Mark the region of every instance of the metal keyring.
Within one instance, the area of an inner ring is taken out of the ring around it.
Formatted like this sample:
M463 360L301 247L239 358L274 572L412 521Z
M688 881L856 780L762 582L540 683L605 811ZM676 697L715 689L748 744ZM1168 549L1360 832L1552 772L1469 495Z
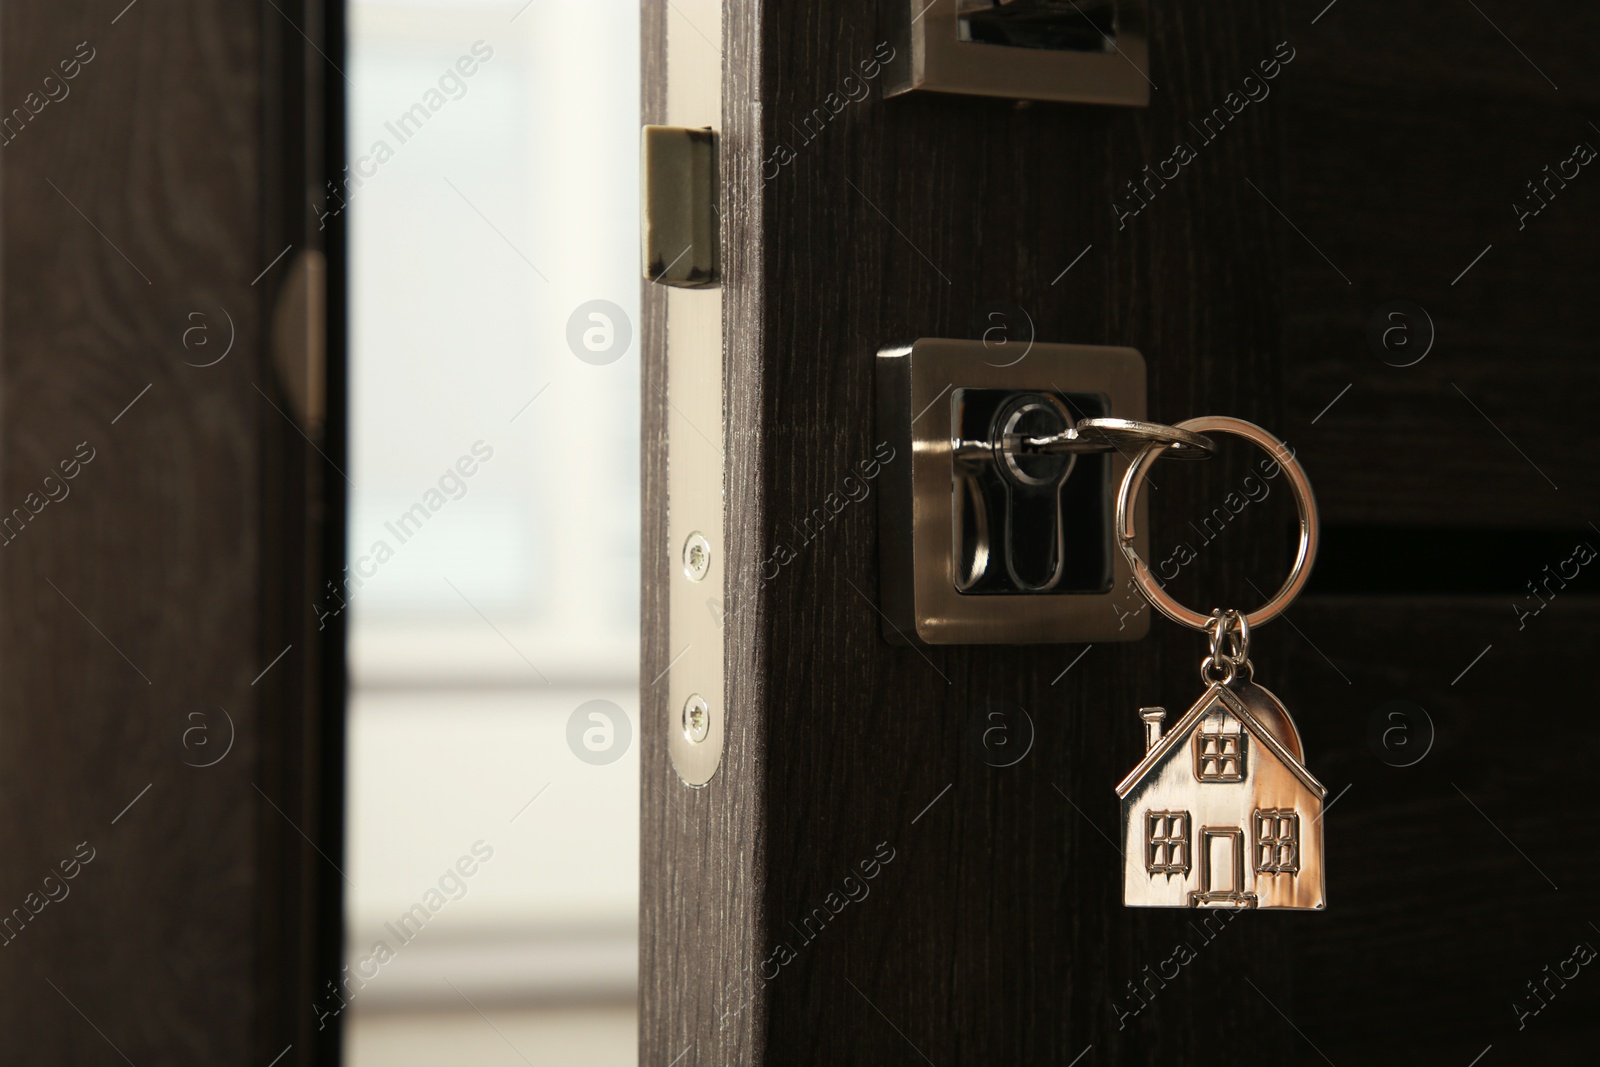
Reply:
M1289 477L1299 516L1300 535L1296 558L1287 581L1265 605L1242 616L1250 627L1257 627L1279 616L1302 591L1315 560L1319 540L1317 507L1308 477L1288 447L1263 428L1245 420L1224 416L1207 416L1180 422L1175 428L1188 432L1229 434L1247 439L1269 453ZM1130 564L1135 582L1151 604L1173 621L1201 631L1208 629L1213 616L1191 610L1173 599L1160 585L1135 549L1134 504L1150 466L1169 446L1152 443L1133 460L1121 484L1117 502L1116 531L1119 546Z

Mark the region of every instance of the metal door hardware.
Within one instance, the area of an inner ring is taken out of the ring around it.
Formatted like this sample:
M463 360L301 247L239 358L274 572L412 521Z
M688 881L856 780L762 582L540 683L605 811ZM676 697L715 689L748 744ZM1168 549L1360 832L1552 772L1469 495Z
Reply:
M301 429L313 438L320 438L326 415L327 266L323 252L313 249L303 249L292 260L273 312L273 347L276 368L285 393Z
M643 276L664 286L646 297L645 331L650 335L647 388L661 420L646 447L664 449L666 537L646 546L654 565L665 563L667 620L661 657L643 684L644 706L660 717L643 736L663 739L673 768L685 786L705 787L713 781L737 721L728 693L726 663L728 570L724 522L725 420L722 295L720 283L720 194L717 123L722 115L722 64L704 62L705 41L697 33L667 33L665 111L651 109L669 125L644 127L641 135ZM717 0L675 0L673 12L689 26L718 26L721 9ZM666 396L653 392L659 385L664 370Z
M1135 640L1147 633L1148 615L1114 535L1114 489L1139 446L1158 439L1175 443L1169 455L1206 454L1211 445L1202 438L1141 422L1146 411L1143 357L1131 348L1035 343L1022 359L997 365L983 341L924 339L878 353L878 431L907 462L885 464L879 534L885 635L891 640L929 643L1026 643Z
M1026 99L1148 107L1150 89L1146 22L1147 0L892 0L895 55L889 62L888 95L920 90Z
M643 271L645 279L674 287L701 288L716 286L720 279L720 248L717 206L719 165L717 136L713 130L671 126L645 125L641 133L641 222Z

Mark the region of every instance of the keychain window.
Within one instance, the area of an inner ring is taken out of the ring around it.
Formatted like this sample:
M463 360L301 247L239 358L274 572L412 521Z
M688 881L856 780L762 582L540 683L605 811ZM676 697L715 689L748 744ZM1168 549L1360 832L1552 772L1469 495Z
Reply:
M1270 809L1256 812L1257 858L1257 871L1264 873L1294 873L1299 871L1298 850L1298 834L1299 822L1297 813L1288 809Z
M1202 782L1238 782L1243 780L1245 772L1245 735L1239 733L1202 732L1196 736L1197 777Z
M1189 813L1176 811L1154 811L1148 813L1148 838L1147 867L1150 873L1187 875L1190 869L1188 828L1189 822Z

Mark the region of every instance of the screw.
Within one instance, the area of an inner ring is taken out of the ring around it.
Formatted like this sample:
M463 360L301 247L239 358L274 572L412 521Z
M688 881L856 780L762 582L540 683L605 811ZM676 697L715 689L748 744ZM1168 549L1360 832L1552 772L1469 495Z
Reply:
M688 698L682 712L682 726L685 737L692 743L702 743L708 734L710 726L710 710L706 701L696 693Z
M698 582L704 579L708 573L711 561L711 549L708 541L700 532L693 532L686 540L682 553L684 574L691 581Z

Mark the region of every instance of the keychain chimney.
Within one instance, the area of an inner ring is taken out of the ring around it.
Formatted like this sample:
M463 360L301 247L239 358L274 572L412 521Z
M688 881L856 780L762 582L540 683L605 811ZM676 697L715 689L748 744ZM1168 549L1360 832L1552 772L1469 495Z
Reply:
M1167 713L1163 707L1146 707L1140 709L1139 714L1145 725L1146 747L1147 751L1154 748L1161 739L1163 722Z

